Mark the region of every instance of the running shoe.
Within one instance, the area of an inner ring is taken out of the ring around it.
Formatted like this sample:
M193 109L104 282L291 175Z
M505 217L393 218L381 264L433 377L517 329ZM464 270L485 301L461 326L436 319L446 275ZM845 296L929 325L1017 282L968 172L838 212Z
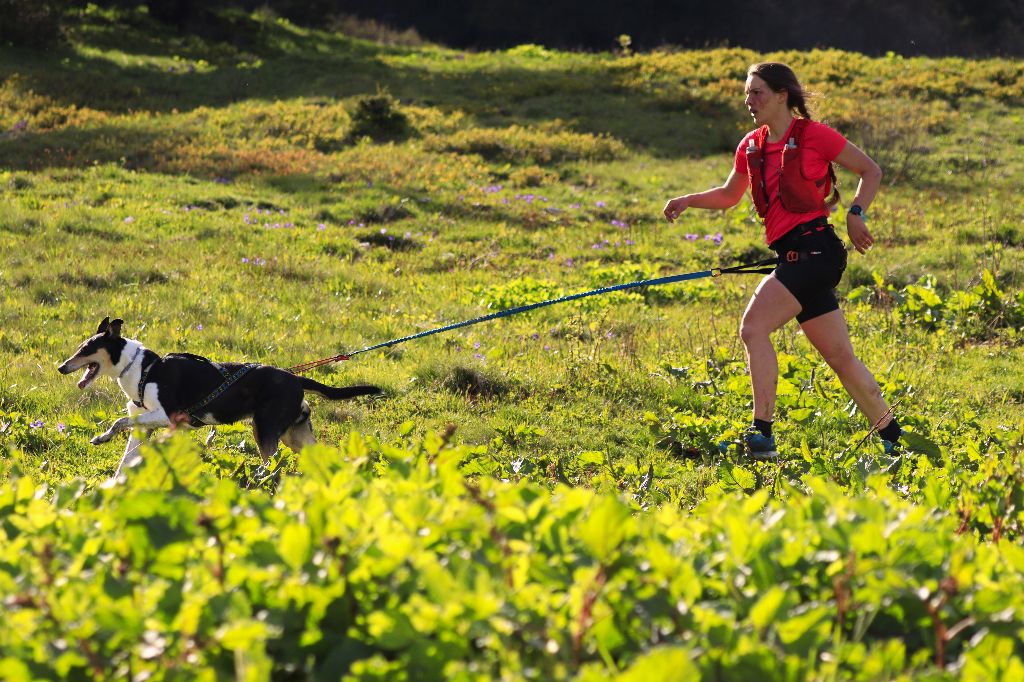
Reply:
M881 439L883 447L884 453L887 456L891 456L898 453L902 445L899 441L899 439L904 433L901 428L899 433L894 441L886 440L883 436Z
M752 458L756 460L775 460L778 456L774 436L765 436L757 429L752 427L747 429L743 435L743 440L747 454Z

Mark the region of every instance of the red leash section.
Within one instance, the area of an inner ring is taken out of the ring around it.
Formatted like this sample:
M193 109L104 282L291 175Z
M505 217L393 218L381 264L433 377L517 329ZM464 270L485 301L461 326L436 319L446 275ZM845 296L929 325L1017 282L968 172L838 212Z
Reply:
M349 360L351 358L348 355L340 354L335 356L321 359L297 365L286 370L294 374L300 374L315 368L328 364L341 361Z

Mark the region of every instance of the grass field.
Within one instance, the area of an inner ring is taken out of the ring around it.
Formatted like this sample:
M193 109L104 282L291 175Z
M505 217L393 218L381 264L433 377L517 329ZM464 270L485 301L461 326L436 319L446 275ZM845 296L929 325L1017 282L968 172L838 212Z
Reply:
M66 46L49 54L0 48L0 452L0 538L0 595L14 615L0 630L0 678L142 674L279 679L576 678L680 679L674 671L728 680L759 673L773 679L1012 679L1022 671L1021 516L1024 500L1024 336L1024 211L1017 195L1024 178L1024 63L1008 60L872 58L834 51L764 55L741 49L635 54L566 54L528 45L492 54L391 46L296 27L263 15L224 15L224 43L172 36L140 14L89 9L78 15ZM749 120L741 101L746 66L765 57L788 61L820 97L815 110L881 163L887 179L870 213L877 248L852 257L840 290L854 342L912 435L908 451L888 459L838 382L793 325L776 334L781 370L777 433L784 461L755 464L716 447L749 423L750 394L737 328L756 277L730 276L589 298L356 356L312 373L327 384L380 384L384 398L338 403L312 400L321 448L302 456L286 450L263 472L247 426L223 427L211 448L199 448L204 431L157 445L123 487L101 487L120 459L123 441L93 447L88 441L123 413L124 395L106 378L82 393L55 369L106 315L125 319L124 333L155 350L290 366L511 307L608 285L768 256L749 201L728 212L689 212L675 226L658 219L665 199L721 183ZM130 623L108 617L127 603L142 614ZM238 574L224 573L225 553L237 559ZM341 600L352 618L331 619Z

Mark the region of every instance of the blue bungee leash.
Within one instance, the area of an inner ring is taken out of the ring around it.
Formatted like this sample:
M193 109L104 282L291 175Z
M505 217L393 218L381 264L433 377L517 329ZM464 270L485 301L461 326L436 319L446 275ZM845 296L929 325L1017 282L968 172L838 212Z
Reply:
M624 290L649 286L655 286L710 277L718 277L725 274L766 274L772 272L779 258L770 258L755 262L688 273L674 275L613 285L543 301L510 308L472 319L439 327L366 347L358 350L304 363L287 369L293 373L298 374L320 366L335 362L347 360L356 355L374 350L385 348L416 339L522 313L551 305Z

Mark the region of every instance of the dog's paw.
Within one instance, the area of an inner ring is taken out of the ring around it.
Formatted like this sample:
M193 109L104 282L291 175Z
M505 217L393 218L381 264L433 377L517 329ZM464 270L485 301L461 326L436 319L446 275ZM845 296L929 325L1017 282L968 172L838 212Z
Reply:
M99 445L108 442L111 438L105 434L101 434L94 437L90 439L90 443L94 445Z

